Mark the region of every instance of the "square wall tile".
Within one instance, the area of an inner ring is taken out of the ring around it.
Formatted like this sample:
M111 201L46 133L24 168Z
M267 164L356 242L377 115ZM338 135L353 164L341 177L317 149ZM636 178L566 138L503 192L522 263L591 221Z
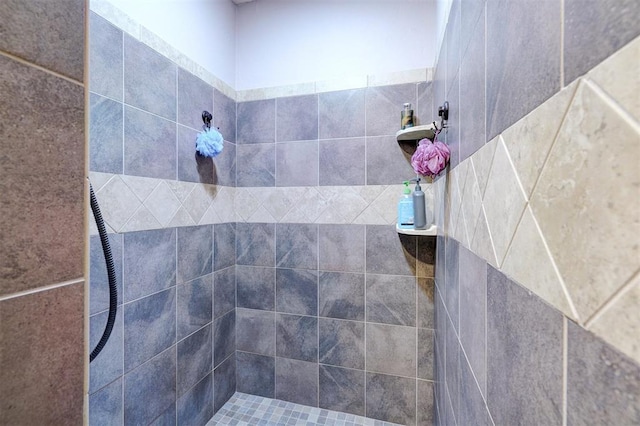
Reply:
M488 425L492 425L487 407L482 396L481 390L479 388L471 368L463 357L461 360L461 373L460 404L458 416L460 424Z
M366 320L369 322L375 322L389 324L412 326L416 326L416 277L385 275L367 274L366 279Z
M360 137L365 135L365 99L366 89L349 90L321 93L319 95L319 138L326 139L356 137Z
M276 266L284 268L311 269L316 270L318 266L318 225L312 224L276 224Z
M237 307L273 311L275 308L275 291L276 269L271 267L254 267L237 265L236 270L237 294Z
M366 416L374 419L403 424L414 424L416 420L416 380L403 377L391 376L382 374L366 373Z
M103 348L100 352L89 365L89 393L95 392L123 375L123 313L121 308L117 312L115 322L109 339ZM93 351L102 337L107 322L108 312L105 311L90 317L90 340L89 342L90 350Z
M225 142L223 151L213 160L214 178L214 182L218 185L236 187L237 161L237 147L234 143Z
M460 40L461 36L461 10L462 6L460 0L452 1L447 23L445 35L447 45L446 56L446 74L447 78L446 89L447 94L451 92L454 82L458 77L460 63L461 49L461 44Z
M190 389L180 398L176 402L176 407L177 415L170 420L177 421L178 424L205 424L214 415L213 406L213 376L210 374L203 379Z
M237 372L237 391L268 398L275 398L275 357L265 356L238 351L236 352Z
M203 111L213 112L213 88L202 80L182 68L179 67L177 71L177 122L182 125L189 127L193 129L201 130L203 123L202 115ZM216 126L215 118L211 125Z
M322 318L319 318L319 363L325 364L363 370L365 366L364 342L365 334L365 324L361 322Z
M241 145L237 145L237 158L236 162L237 172L237 187L271 187L275 186L276 178L275 179L276 172L275 168L276 156L275 144L270 143L264 144L252 144L251 146Z
M123 101L123 32L105 19L93 12L90 12L89 31L89 91L111 98L118 101Z
M416 85L412 83L408 84L373 87L366 88L366 136L394 135L393 139L395 140L395 133L401 128L401 113L404 103L411 103L414 110L417 97Z
M214 88L214 104L212 113L213 115L213 123L219 130L223 136L225 141L236 143L236 102L218 90Z
M364 272L365 251L364 250L365 227L361 225L319 225L319 269L330 271L357 272Z
M405 235L399 235L396 231L394 226L384 225L366 225L366 268L368 273L403 275L407 275L414 276L416 269L416 237Z
M270 356L275 356L276 338L276 318L274 312L270 312L257 310L237 308L237 329L236 342L237 350L258 354Z
M422 379L435 380L434 369L435 331L427 329L418 329L418 335L417 346L418 350L417 357L417 377Z
M276 268L276 310L279 312L317 316L318 280L318 272L314 270L288 269Z
M90 96L90 107L89 112L90 118L89 131L90 143L89 141L90 153L90 170L99 172L120 174L123 173L123 104L115 101L92 93Z
M275 266L275 224L261 223L236 223L236 236L237 240L236 247L236 257L238 265L265 266Z
M363 371L340 368L324 365L319 365L319 399L318 404L320 408L363 416L365 413L365 394L364 390L365 382L365 372Z
M226 314L214 320L214 339L213 344L214 358L214 367L217 368L235 352L236 348L236 311L232 310Z
M193 386L207 376L212 370L213 347L212 332L212 325L207 325L191 335L177 344L177 395L182 397Z
M276 121L275 114L275 99L269 99L267 100L241 102L237 104L237 143L242 144L275 143L275 125Z
M457 334L459 328L459 299L460 295L459 284L459 249L460 245L454 238L448 238L445 249L446 253L445 290L445 301L446 307Z
M276 398L282 400L314 407L318 406L318 364L290 359L282 358L276 358Z
M417 326L422 328L435 329L435 283L433 278L418 278L417 283L418 287L417 292Z
M429 426L434 425L435 413L437 409L434 400L435 387L433 382L422 380L417 380L417 425L422 426Z
M234 267L230 267L214 273L213 311L214 313L214 318L218 318L236 307L236 271Z
M211 184L217 183L216 176L217 171L215 168L213 159L199 155L195 149L195 143L198 133L196 130L180 125L177 128L177 152L178 162L177 166L178 180L183 181Z
M367 371L371 371L408 377L415 377L416 371L416 331L414 327L403 327L378 324L368 323L366 329L366 357Z
M94 314L108 309L110 301L107 269L101 242L100 237L96 235L90 236L89 248L90 304L90 314ZM118 296L118 305L122 305L123 295L122 289L123 283L123 236L119 234L108 234L109 246L110 244L116 277Z
M319 145L319 185L323 186L338 185L364 185L366 172L365 167L366 163L365 154L365 138L351 138L347 139L320 140Z
M410 162L411 156L403 150L397 142L394 131L393 136L368 136L366 139L366 181L367 185L379 185L400 184L404 181L416 177Z
M112 383L89 396L88 419L89 417L89 424L123 424L124 419L123 402L123 392L122 387L123 379L121 378Z
M365 312L365 274L357 274L333 272L320 272L319 277L319 316L343 319L347 319L363 321Z
M125 34L124 39L124 100L128 104L175 122L177 117L176 110L176 82L177 66L170 60L145 44Z
M295 142L276 144L276 186L282 187L287 186L318 186L318 141L308 141L306 142Z
M431 124L430 123L436 120L437 116L434 112L433 84L430 80L425 82L421 82L417 84L417 94L418 92L417 105L414 111L414 121L419 125Z
M214 224L214 254L213 263L215 271L236 265L236 224L234 223Z
M212 311L213 283L213 275L207 275L181 285L177 285L177 338L180 340L209 323L211 323L213 318Z
M317 363L318 359L318 321L317 317L302 316L282 314L278 313L276 316L276 356Z
M318 140L318 94L309 95L280 98L276 99L276 142L308 140Z
M214 370L214 411L218 411L231 397L235 393L236 387L236 363L235 356L232 355Z
M177 236L177 272L178 282L185 282L204 275L210 274L212 270L213 230L212 225L201 225L203 226L182 227L176 228Z

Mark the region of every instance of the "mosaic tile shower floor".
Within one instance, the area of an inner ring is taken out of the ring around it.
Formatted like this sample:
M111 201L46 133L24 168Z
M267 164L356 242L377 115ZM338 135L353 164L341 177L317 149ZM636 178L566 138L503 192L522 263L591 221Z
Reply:
M236 392L206 425L208 426L224 425L253 426L280 426L285 425L308 426L322 425L341 426L361 425L366 426L398 426L396 424L338 412L272 399Z

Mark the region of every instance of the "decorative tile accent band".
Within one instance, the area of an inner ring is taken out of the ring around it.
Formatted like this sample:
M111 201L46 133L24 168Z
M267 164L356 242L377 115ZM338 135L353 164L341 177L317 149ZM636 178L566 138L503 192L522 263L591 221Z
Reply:
M640 38L637 38L583 77L568 86L489 142L435 183L436 219L439 229L565 314L640 363L640 318L638 308L640 301L640 267L638 252L640 229L640 169L637 162L640 155L640 106L636 95L640 89Z
M286 187L245 187L241 188L114 174L91 172L90 178L109 232L119 233L152 229L233 222L270 223L310 223L386 225L395 223L397 202L402 191L402 185L332 186ZM430 185L425 185L424 189L429 203L433 198ZM98 231L91 220L90 232L93 236Z

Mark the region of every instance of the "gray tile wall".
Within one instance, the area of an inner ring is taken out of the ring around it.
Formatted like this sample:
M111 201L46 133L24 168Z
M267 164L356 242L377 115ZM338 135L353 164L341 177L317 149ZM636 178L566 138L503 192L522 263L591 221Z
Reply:
M638 390L640 366L573 322L449 237L437 236L435 315L435 423L439 425L498 424L630 424L640 421L640 402ZM637 22L638 2L624 1L553 0L540 2L525 2L517 0L454 0L432 86L435 109L447 99L451 104L449 128L446 137L452 151L451 168L467 158L495 136L538 106L555 93L640 34ZM563 376L567 378L566 390L563 394Z
M83 420L83 382L85 358L84 329L84 181L85 174L84 89L84 22L85 2L81 0L65 0L54 2L9 0L0 3L0 138L3 142L0 163L0 228L0 359L0 424L81 424Z

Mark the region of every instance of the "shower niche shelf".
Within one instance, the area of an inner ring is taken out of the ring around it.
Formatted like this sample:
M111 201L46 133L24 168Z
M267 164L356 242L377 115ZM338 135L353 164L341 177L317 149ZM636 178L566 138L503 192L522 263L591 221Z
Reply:
M398 143L404 151L413 154L415 151L418 141L425 138L433 140L436 130L435 123L429 123L431 124L415 126L403 130L399 130L396 134L396 139Z
M414 229L405 229L399 228L396 224L396 231L400 234L408 235L423 236L437 236L437 226L432 224L429 228L420 230Z

